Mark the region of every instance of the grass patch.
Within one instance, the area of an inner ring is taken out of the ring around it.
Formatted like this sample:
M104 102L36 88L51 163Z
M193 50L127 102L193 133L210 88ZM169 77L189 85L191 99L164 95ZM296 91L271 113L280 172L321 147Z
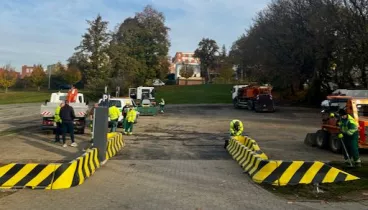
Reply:
M360 180L339 183L329 184L320 185L320 189L324 191L323 193L316 193L313 185L303 185L293 186L277 187L265 185L263 187L277 195L281 196L289 200L293 200L297 201L304 200L314 200L337 201L359 201L368 199L368 166L364 166L364 165L360 168L347 168L341 163L333 162L329 164L346 172L356 176L360 178Z
M205 85L179 86L167 86L157 87L156 100L160 102L160 98L164 98L165 102L168 104L211 104L228 103L232 103L231 95L230 91L233 85L211 84L207 84Z
M38 92L22 91L9 91L8 93L0 92L0 104L8 104L25 103L29 103L44 102L45 100L50 98L50 92L46 92L42 91Z

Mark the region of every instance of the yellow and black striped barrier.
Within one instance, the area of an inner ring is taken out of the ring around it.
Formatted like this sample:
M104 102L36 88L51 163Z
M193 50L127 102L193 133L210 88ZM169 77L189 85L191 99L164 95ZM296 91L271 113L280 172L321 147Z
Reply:
M106 160L108 160L112 157L116 155L119 150L123 147L124 147L124 143L122 134L120 133L112 133L108 134L108 139L106 151Z
M250 176L254 182L269 184L276 186L280 186L304 184L336 183L339 182L350 181L359 179L359 178L319 161L292 161L268 160L268 158L260 149L254 140L247 137L237 137L231 139L227 148L227 149L232 156Z
M21 189L25 188L36 189L65 189L83 184L86 179L95 173L96 169L100 167L100 163L98 159L98 152L97 148L87 150L83 155L68 163L58 163L42 164L32 163L22 164L12 163L0 167L0 189ZM122 134L116 133L108 134L108 141L106 155L110 158L116 154L124 145Z
M59 169L55 171L54 178L52 184L46 187L46 189L64 189L83 184L86 179L95 173L96 169L100 167L100 164L98 158L98 151L95 147L85 153L81 156L67 164L64 163Z
M97 149L95 148L88 151L78 158L68 163L62 163L40 164L35 163L21 164L17 164L13 163L0 167L0 188L5 189L13 188L14 189L28 188L35 189L63 189L82 184L86 178L93 174L99 166L99 162L97 158Z

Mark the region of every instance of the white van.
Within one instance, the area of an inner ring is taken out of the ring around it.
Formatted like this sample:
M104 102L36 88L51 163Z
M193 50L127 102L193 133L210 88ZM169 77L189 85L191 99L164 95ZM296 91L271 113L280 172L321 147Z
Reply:
M137 110L137 106L133 99L125 97L119 97L117 98L111 98L109 99L110 103L114 102L116 106L120 111L120 115L118 121L118 126L122 127L123 117L123 113L122 115L123 109L123 107L128 103L132 105L134 105L133 106L137 112L137 116L135 122L136 124L140 113ZM99 103L101 103L102 99L101 100L100 98ZM109 120L110 122L110 119Z

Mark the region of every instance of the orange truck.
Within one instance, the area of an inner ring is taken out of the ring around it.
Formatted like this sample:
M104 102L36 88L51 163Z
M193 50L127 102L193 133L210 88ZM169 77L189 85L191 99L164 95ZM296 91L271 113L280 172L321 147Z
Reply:
M340 129L338 123L340 119L338 113L339 109L346 109L347 113L353 117L358 122L359 126L359 147L363 149L368 148L367 136L368 134L368 90L346 90L345 94L333 94L327 97L329 106L325 101L322 107L322 122L321 129L317 131L315 138L311 144L323 149L328 149L333 152L337 153L341 152L342 147L341 142L336 136L340 133Z
M272 87L267 85L263 86L257 85L245 85L241 86L234 86L232 92L233 101L235 109L236 108L248 108L249 110L253 110L257 112L266 111L271 111L271 112L275 111L273 99L272 94Z

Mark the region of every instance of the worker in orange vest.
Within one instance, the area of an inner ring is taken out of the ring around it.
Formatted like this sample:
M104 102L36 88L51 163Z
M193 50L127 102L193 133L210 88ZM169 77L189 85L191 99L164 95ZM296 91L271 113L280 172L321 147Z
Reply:
M78 92L78 90L74 87L76 86L72 85L71 89L68 91L67 100L68 101L71 103L75 103L77 98Z

